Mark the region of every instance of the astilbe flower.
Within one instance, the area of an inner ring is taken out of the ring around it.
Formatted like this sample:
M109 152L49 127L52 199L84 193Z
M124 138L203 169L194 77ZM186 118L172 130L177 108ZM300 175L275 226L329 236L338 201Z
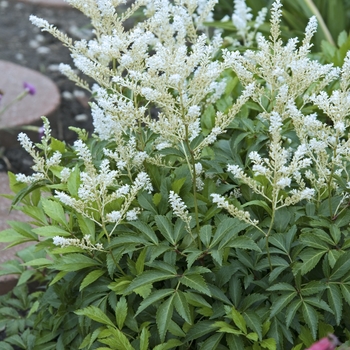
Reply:
M163 148L166 140L166 146L178 147L185 151L185 142L190 142L202 134L200 116L207 101L215 103L224 91L226 83L219 77L228 65L224 62L212 61L223 41L217 32L211 41L205 34L197 34L204 21L210 20L213 7L217 1L188 0L174 3L167 0L137 1L120 16L115 8L121 1L100 2L93 0L69 0L70 4L80 10L91 19L96 35L93 39L73 42L54 27L32 15L31 21L45 31L49 32L62 41L71 50L74 63L78 69L95 80L96 84L91 88L67 65L60 65L61 71L78 84L94 93L95 101L92 105L92 113L95 132L104 140L114 140L119 145L126 134L136 132L142 124L157 135L154 143L160 145L159 149ZM194 154L197 159L203 149L214 142L219 134L224 132L229 124L252 93L252 89L247 86L248 92L243 93L241 97L223 117L222 113L217 116L213 130L196 148ZM144 4L145 19L126 31L122 23ZM158 156L147 156L147 161L159 164ZM148 115L146 106L157 115ZM124 94L128 90L132 94Z

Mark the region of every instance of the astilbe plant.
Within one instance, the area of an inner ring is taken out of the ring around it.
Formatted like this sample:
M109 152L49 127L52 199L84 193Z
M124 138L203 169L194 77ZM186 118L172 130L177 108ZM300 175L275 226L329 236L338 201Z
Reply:
M12 228L1 233L0 239L15 244L34 240L38 249L48 255L26 263L46 272L48 284L35 313L35 349L272 349L302 349L333 332L345 343L350 338L348 314L350 310L349 163L350 148L348 134L350 54L341 68L321 64L308 58L316 20L311 18L301 45L293 38L284 44L280 38L281 2L277 0L272 6L270 38L257 35L257 49L236 51L221 50L220 31L214 31L214 37L206 35L203 23L210 20L215 1L136 1L120 14L117 10L119 0L70 0L69 3L90 17L94 29L95 39L74 42L44 20L31 16L32 22L61 40L71 51L75 66L96 82L91 87L69 66L61 65L62 73L92 93L94 100L91 104L95 133L91 138L82 130L77 130L80 139L71 147L52 137L48 121L44 118L44 134L41 144L34 145L23 132L18 139L34 159L33 176L10 175L14 207L29 215L35 228L27 224L12 224ZM129 29L124 29L124 22L141 9L145 17Z

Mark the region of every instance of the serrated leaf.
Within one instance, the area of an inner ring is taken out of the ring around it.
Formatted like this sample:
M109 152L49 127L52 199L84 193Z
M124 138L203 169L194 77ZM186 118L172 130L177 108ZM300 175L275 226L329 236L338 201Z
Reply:
M301 264L297 264L293 269L293 273L296 275L299 270L302 276L313 269L324 255L328 252L325 250L305 249L300 253L300 257L303 262Z
M98 338L99 341L104 344L109 345L109 347L105 349L126 350L135 350L131 345L124 333L118 329L113 327L114 328L108 327L108 328L101 331Z
M149 342L150 334L149 330L145 327L144 327L141 332L140 339L140 349L138 350L148 350L149 346Z
M248 226L249 225L241 221L236 218L227 218L220 222L216 230L213 238L211 242L209 247L212 248L216 245L220 243L223 238L227 241L234 237L242 230Z
M329 283L331 284L328 284L327 294L328 302L330 306L334 313L336 320L338 326L339 324L341 319L342 313L342 308L343 304L342 299L342 295L339 286L333 283Z
M224 334L220 333L216 334L215 334L206 339L204 343L201 346L201 350L210 350L217 349L219 345L222 338L223 338Z
M98 279L103 275L104 275L105 271L101 270L95 270L86 275L81 284L79 290L80 291L82 290L89 285L94 282Z
M263 335L262 330L262 321L258 314L252 310L248 310L243 313L243 316L246 322L248 327L256 333L260 341L261 340L262 340Z
M135 317L141 312L149 306L152 305L158 301L163 299L168 296L174 293L176 291L173 289L161 289L154 292L148 297L142 301L135 315Z
M205 247L207 247L209 246L212 235L212 226L210 225L205 225L201 227L200 232L200 238Z
M189 342L199 338L205 335L208 335L213 326L214 322L209 320L205 320L203 321L199 321L194 324L188 331L186 336L184 340L184 342Z
M323 291L327 288L325 284L320 281L311 281L301 288L301 293L304 297L319 293Z
M115 311L116 321L118 328L121 330L124 325L125 320L127 316L128 310L128 306L126 300L124 296L122 296L117 303Z
M302 234L300 238L301 242L302 242L308 247L323 250L328 250L329 248L328 244L324 242L315 236L310 234Z
M288 294L286 293L278 297L273 303L271 307L271 309L270 318L271 318L277 314L285 308L288 304L292 302L295 297L297 296L297 292L295 291Z
M81 316L85 316L95 321L103 324L108 325L114 328L115 326L113 323L106 315L102 310L97 307L90 305L88 307L74 311L74 313Z
M287 307L286 312L286 324L288 328L289 328L294 318L297 311L298 311L302 304L302 300L295 300L291 302L291 304Z
M159 306L159 307L156 314L156 322L161 342L164 342L167 330L168 330L169 324L173 314L174 304L173 305L174 294L171 296Z
M281 282L276 284L275 284L266 289L268 291L286 291L295 292L295 288L291 285L289 283Z
M231 316L233 321L238 328L245 334L247 333L247 330L245 318L240 314L234 306L232 306L231 309Z
M83 235L89 235L94 239L95 228L95 224L93 221L86 217L80 214L76 213L74 214L77 216L79 227Z
M157 345L157 346L152 349L155 350L165 350L176 349L176 348L181 346L182 344L182 342L180 340L176 339L171 339L165 343Z
M330 278L331 281L337 281L343 277L350 269L350 251L347 251L338 258L332 270Z
M233 334L237 335L241 335L244 333L240 330L235 328L230 324L229 324L224 321L217 321L212 325L212 327L218 328L217 332Z
M51 260L44 258L37 258L39 259L35 259L22 264L20 265L27 266L41 266L41 267L53 265L54 262Z
M178 290L177 290L174 297L174 303L175 309L178 313L187 323L191 325L192 323L192 319L188 303L184 293L182 291Z
M157 227L162 235L167 241L173 245L177 244L176 243L174 239L173 228L173 226L169 219L167 217L159 215L154 216Z
M196 274L198 275L183 275L179 280L180 282L188 287L210 296L211 294L209 289L202 275Z
M269 339L265 339L260 342L261 347L269 350L276 350L277 348L276 340L272 338L267 338Z
M59 236L66 237L70 237L72 236L71 233L66 231L58 226L51 225L49 226L44 226L33 229L33 232L43 237L52 237Z
M172 274L170 274L167 272L156 270L148 270L146 271L145 271L134 279L132 281L125 291L126 294L131 292L135 289L148 284L153 284L153 283L158 281L162 281L176 277L176 275Z
M225 246L226 247L242 249L252 250L256 251L261 252L261 249L259 247L251 238L243 236L239 236L241 237L236 237L229 241ZM221 247L221 244L220 243L219 248L220 249L225 247Z
M150 226L139 220L134 220L136 221L129 221L128 224L138 229L141 233L146 235L149 240L156 245L158 245L159 242L157 236L154 231Z
M317 331L318 327L317 328L318 322L318 314L314 307L308 304L303 302L302 309L303 316L306 323L310 329L314 340L316 340L317 335Z
M303 298L303 302L305 302L317 308L323 309L324 310L332 314L334 314L334 313L327 303L323 300L318 297L305 297L307 298Z
M349 284L345 285L346 284L340 284L340 287L343 297L348 304L350 305L350 286Z
M67 228L68 228L67 219L64 212L62 205L58 202L55 201L51 199L43 199L42 202L43 209L46 215L63 226Z
M59 261L55 263L55 267L57 270L68 271L76 271L82 269L99 265L99 262L93 259L81 254L70 254L63 257Z

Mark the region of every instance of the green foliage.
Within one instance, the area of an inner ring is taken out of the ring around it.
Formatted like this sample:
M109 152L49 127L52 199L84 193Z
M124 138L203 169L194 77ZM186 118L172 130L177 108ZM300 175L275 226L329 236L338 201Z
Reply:
M304 127L293 125L291 105L304 117L319 113L325 139L335 128L331 114L307 100L312 92L335 91L339 82L323 87L323 75L299 91L300 82L294 83L289 68L285 78L291 80L291 100L282 101L283 90L275 76L265 76L261 66L252 75L256 81L255 94L241 106L233 102L240 99L245 82L233 70L225 69L220 78L227 82L223 95L214 102L203 101L200 117L201 133L191 140L187 124L183 141L179 135L171 147L159 148L155 146L156 132L139 121L136 129L125 129L116 140L102 140L78 130L79 141L72 147L51 137L47 126L42 143L36 145L41 152L32 154L43 176L27 185L10 173L13 207L31 217L30 223L10 222L10 228L0 233L0 241L12 246L33 241L34 246L19 253L20 259L2 264L0 274L19 274L19 282L13 294L0 298L0 329L6 336L0 345L4 349L20 348L37 350L68 349L163 350L167 349L236 350L295 350L308 347L318 338L335 332L345 344L350 342L350 278L349 151L339 155L333 141L328 139L327 148L318 159L310 145L318 130L310 129L302 141L300 134ZM278 156L288 149L292 157L302 144L308 143L313 159L305 166L297 165L290 184L283 186L275 179L287 172L290 160L278 163ZM341 66L350 45L348 36L340 34L337 47L323 43L323 60ZM220 134L201 150L200 145L218 124L218 119L233 114ZM148 158L123 164L116 154L109 156L115 150L130 157L131 150L146 154ZM305 2L286 3L284 16L289 25ZM256 170L251 158L255 153L269 165L270 176ZM131 85L116 89L114 80L107 94L130 98ZM25 284L37 280L41 290L28 294ZM280 127L274 130L273 117L278 113L285 115ZM147 106L149 102L135 93L134 103ZM348 143L348 135L337 138L339 148ZM227 165L237 165L243 174L227 171ZM301 197L302 190L313 188L313 196ZM315 180L321 171L328 174L325 182ZM166 91L176 101L181 100L177 91ZM281 46L275 39L274 54L280 54ZM58 164L54 163L55 151L63 157ZM140 174L148 175L142 187ZM242 57L240 72L246 68ZM306 58L302 63L315 67ZM254 65L249 58L247 66ZM153 76L162 77L161 71Z

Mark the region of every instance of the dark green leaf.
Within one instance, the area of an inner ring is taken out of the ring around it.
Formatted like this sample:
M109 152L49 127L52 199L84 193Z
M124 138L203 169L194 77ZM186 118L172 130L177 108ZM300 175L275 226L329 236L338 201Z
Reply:
M318 317L319 317L317 312L314 307L308 304L303 302L302 309L303 316L306 323L310 329L314 340L316 340L317 334Z
M342 294L340 289L338 285L333 283L329 283L328 285L327 294L328 302L330 306L334 313L336 320L338 326L341 320L343 303L342 298Z
M86 275L81 284L79 289L80 291L82 290L89 285L94 282L98 279L103 275L104 275L105 271L101 270L95 270Z
M191 315L188 303L184 293L182 291L178 290L175 292L174 303L175 308L178 313L188 324L192 324L193 321Z
M135 317L141 312L149 306L154 304L158 301L163 299L169 295L170 295L176 291L173 289L161 289L154 292L148 297L142 301L135 315Z
M156 315L156 321L159 334L162 343L163 341L164 343L166 333L168 329L173 313L174 306L173 302L174 296L176 294L174 294L171 296L158 307Z
M204 279L201 275L197 274L198 275L183 275L179 280L180 282L188 287L210 296L211 294L209 289Z
M297 295L297 293L295 290L294 292L288 293L286 293L278 297L273 303L271 307L271 312L270 316L271 318L276 315L281 311L289 304L290 304Z
M102 310L95 306L91 305L83 309L77 310L74 313L81 316L85 316L97 322L114 327L116 326L113 323L106 315Z

